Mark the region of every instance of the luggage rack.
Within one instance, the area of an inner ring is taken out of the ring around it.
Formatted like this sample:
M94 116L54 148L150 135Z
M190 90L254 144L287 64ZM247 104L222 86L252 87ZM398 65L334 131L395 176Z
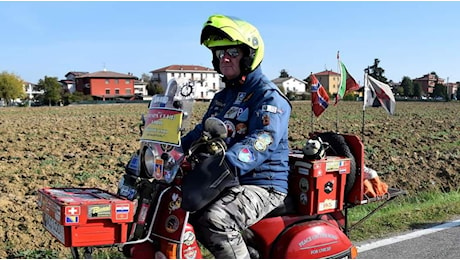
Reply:
M389 202L401 195L405 195L408 193L404 190L402 190L395 188L388 188L388 192L382 196L376 196L378 197L371 198L364 194L364 198L359 205L362 205L371 203L379 201L382 201L382 203L374 209L371 212L351 226L346 228L347 235L350 231L363 222L383 207ZM348 215L348 209L356 206L358 205L354 204L347 203L345 206L345 214Z

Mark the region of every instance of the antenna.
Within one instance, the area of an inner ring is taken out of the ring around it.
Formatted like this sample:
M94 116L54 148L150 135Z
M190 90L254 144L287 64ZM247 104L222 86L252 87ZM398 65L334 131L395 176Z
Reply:
M105 61L103 64L104 69L103 67L103 71L107 71Z

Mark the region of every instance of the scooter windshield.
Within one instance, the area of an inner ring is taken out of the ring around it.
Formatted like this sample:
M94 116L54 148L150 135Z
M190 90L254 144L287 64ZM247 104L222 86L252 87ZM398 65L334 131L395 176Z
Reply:
M192 96L193 88L190 84L186 83L179 87L175 79L171 79L168 83L165 94L160 94L153 96L149 106L148 114L143 116L145 123L144 130L140 139L141 143L141 165L140 169L146 176L169 182L173 180L181 163L184 158L184 154L180 142L181 132L187 127L191 117L193 102Z

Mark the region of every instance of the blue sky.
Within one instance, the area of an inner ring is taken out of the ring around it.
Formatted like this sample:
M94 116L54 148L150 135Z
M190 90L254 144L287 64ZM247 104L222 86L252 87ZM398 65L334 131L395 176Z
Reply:
M249 21L258 28L264 40L266 48L262 69L271 80L277 77L284 68L290 75L302 79L313 73L329 69L337 72L337 50L349 73L357 80L363 82L363 68L373 64L374 59L378 58L387 78L399 83L404 75L414 78L434 71L441 77L452 82L460 81L460 21L459 17L460 2L359 2L297 2L251 2L243 1L221 2L151 2L139 1L113 2L109 1L97 2L0 2L0 70L18 74L23 80L35 83L46 75L63 79L68 71L96 72L105 69L122 73L130 72L139 77L144 73L172 64L197 65L212 67L210 51L199 44L200 31L208 16L217 13L235 16Z

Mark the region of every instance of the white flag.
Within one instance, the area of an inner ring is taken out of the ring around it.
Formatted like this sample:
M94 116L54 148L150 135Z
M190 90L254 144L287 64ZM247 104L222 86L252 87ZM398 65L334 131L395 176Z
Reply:
M384 83L377 80L365 73L364 92L364 99L363 110L365 110L365 107L372 107L376 98L386 111L391 115L393 115L395 110L395 99L390 87L390 86Z

